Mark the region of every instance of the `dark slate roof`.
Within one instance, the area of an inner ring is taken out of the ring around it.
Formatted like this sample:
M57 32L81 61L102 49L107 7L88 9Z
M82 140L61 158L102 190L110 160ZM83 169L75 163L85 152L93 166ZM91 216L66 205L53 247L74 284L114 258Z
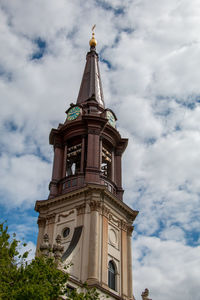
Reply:
M91 48L90 52L87 53L86 59L86 63L84 71L80 88L77 100L77 104L80 104L88 100L89 98L94 97L100 106L104 108L105 107L104 102L103 91L101 81L99 68L98 61L98 55L95 50L95 48Z

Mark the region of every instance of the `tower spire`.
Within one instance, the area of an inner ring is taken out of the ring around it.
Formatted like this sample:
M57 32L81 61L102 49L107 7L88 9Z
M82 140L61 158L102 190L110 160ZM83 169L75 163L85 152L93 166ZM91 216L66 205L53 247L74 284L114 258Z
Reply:
M118 300L133 300L132 284L131 237L133 229L132 224L138 213L126 205L123 201L122 172L122 156L129 140L122 138L115 126L116 117L110 108L104 108L104 104L98 62L98 55L95 48L97 44L94 35L94 27L90 44L90 51L87 55L87 60L76 106L72 104L67 111L67 117L64 124L59 124L58 128L51 130L49 141L54 149L54 161L51 181L49 185L50 193L48 199L37 201L35 209L39 212L38 224L39 228L37 247L37 254L41 250L43 254L50 257L54 254L56 260L62 255L62 262L59 266L64 271L66 265L70 267L66 270L70 274L69 281L69 286L83 290L83 282L87 282L89 287L96 287L101 297Z
M80 88L77 100L77 104L81 104L92 98L102 107L104 108L105 107L104 102L103 91L101 82L100 73L98 62L99 59L96 50L97 40L96 42L94 30L96 26L95 24L92 28L92 37L89 42L90 48L90 52L87 53L86 59L86 63L84 71Z

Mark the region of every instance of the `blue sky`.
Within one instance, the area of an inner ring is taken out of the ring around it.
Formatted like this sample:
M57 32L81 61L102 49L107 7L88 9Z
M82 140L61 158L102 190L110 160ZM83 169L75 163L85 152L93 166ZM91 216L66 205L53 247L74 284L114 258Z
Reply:
M200 77L199 60L200 41L199 34L200 18L200 8L196 0L170 0L166 2L153 0L134 0L77 1L54 0L12 1L0 0L0 92L1 96L0 125L0 200L1 220L7 220L11 232L15 231L20 239L24 238L34 254L37 235L37 215L34 211L35 200L48 198L48 185L51 178L53 152L48 140L50 129L65 121L65 112L71 102L75 102L78 94L91 32L92 25L97 23L96 36L98 43L97 50L100 55L100 67L106 106L114 110L118 118L117 127L123 137L129 138L129 143L123 158L123 185L125 189L124 201L133 208L140 211L136 221L133 242L133 266L134 292L137 300L146 286L150 289L152 299L172 300L187 299L197 300L200 274L200 237L199 233L200 213L200 154L200 92L199 81Z

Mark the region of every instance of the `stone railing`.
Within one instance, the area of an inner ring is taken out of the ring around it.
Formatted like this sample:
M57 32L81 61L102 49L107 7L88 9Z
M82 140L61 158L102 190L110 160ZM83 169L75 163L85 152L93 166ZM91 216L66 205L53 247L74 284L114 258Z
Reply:
M101 184L104 184L110 192L116 195L116 185L110 180L106 177L102 175L101 176Z
M81 173L80 175L78 174L79 175L74 175L68 176L63 179L62 179L61 183L62 187L62 194L66 194L64 193L68 192L72 191L76 189L84 186L84 177Z

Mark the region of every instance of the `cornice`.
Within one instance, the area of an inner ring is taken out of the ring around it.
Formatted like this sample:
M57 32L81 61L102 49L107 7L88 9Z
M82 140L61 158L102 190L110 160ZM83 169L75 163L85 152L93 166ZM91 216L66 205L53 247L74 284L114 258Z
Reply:
M57 197L44 200L37 200L35 206L35 211L39 212L41 208L47 208L51 206L56 204L65 202L65 200L68 200L73 198L77 196L78 195L84 194L87 190L87 189L88 188L84 187L68 193L63 195L57 196Z
M70 199L77 198L78 195L84 195L85 198L89 193L91 195L93 191L99 192L101 195L104 194L103 201L100 201L105 203L105 195L107 198L113 206L119 209L126 215L128 219L133 222L138 214L138 211L136 211L132 209L127 205L111 193L109 192L105 186L98 184L94 184L90 183L92 184L88 184L84 187L60 196L53 198L45 200L38 200L36 201L35 210L39 213L41 209L48 208L56 204L61 204Z
M108 197L112 204L123 211L132 222L134 221L139 212L139 211L134 210L127 205L122 201L120 200L111 193L106 189L105 190L105 195Z

